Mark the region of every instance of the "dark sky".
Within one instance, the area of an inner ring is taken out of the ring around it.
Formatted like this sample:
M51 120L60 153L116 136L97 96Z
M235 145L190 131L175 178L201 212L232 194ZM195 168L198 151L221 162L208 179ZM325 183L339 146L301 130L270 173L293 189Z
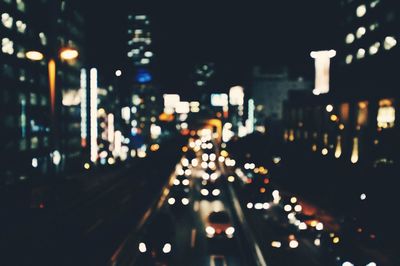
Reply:
M125 56L126 27L123 25L128 12L148 13L151 18L155 56L155 75L164 90L180 92L190 89L189 77L195 64L215 61L219 80L224 82L219 86L226 86L230 83L246 83L252 65L263 65L272 71L278 70L283 66L288 66L293 75L313 75L313 63L309 55L310 50L333 48L337 29L336 10L337 1L320 1L315 0L299 1L287 0L239 1L243 4L236 4L231 1L182 1L172 3L172 1L157 1L162 3L152 4L147 1L130 1L115 0L111 1L97 1L95 6L87 4L86 18L90 32L89 39L90 48L88 55L91 62L99 67L104 74L111 73L120 66Z

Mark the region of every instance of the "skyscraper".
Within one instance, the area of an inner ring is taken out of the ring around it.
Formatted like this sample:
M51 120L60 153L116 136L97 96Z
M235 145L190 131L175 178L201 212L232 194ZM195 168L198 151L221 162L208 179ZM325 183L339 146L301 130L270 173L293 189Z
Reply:
M342 38L341 44L338 50L339 74L341 81L340 87L351 88L350 92L356 94L369 92L373 94L378 91L390 94L398 90L395 88L396 70L399 66L398 57L399 53L398 42L400 36L400 32L398 27L399 21L400 10L394 1L380 0L359 1L347 0L341 1L342 12L344 20L341 26Z
M59 52L62 47L73 46L77 49L81 49L81 43L82 20L77 12L68 7L73 1L38 1L34 2L22 0L12 1L5 0L0 2L1 23L0 28L1 49L0 56L2 63L0 72L1 88L0 92L1 110L0 114L1 126L4 131L4 144L0 149L0 156L2 163L0 167L0 185L17 183L21 180L43 176L55 165L61 170L64 159L80 152L80 139L79 124L72 120L73 114L78 113L79 103L79 75L80 61L71 62L61 61ZM59 134L68 140L61 141L60 147L54 147L52 140L52 130L51 99L49 91L49 63L53 59L56 76L56 96L54 105L57 110L56 120L61 121L61 117L72 117L63 123L57 123ZM75 127L78 127L77 139L78 145L73 145ZM27 55L34 50L31 58ZM30 61L33 57L37 61Z

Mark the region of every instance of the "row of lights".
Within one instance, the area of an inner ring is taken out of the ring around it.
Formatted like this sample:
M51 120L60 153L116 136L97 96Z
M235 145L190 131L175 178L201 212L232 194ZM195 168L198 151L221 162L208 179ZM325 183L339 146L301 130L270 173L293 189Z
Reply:
M392 36L386 36L383 42L383 48L386 50L390 50L397 45L397 40ZM381 43L379 42L375 42L369 47L368 51L370 55L374 55L378 53L380 46L381 48ZM357 59L361 59L365 57L367 51L363 48L359 48L357 51L356 56ZM345 60L346 64L350 64L353 62L354 56L350 54L346 56Z

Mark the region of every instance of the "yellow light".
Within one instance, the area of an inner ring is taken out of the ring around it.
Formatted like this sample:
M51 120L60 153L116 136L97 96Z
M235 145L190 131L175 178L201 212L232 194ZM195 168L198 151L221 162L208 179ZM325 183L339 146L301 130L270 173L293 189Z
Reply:
M337 140L335 152L335 158L339 158L340 157L342 152L341 145L341 136L339 136L341 135L337 136Z
M159 150L159 144L154 144L150 146L150 150L154 152L158 150Z
M60 58L63 60L71 60L76 59L79 55L78 51L76 49L70 48L65 48L61 50L60 54Z
M292 128L289 133L289 141L293 142L294 140L294 131Z
M84 167L86 170L90 169L90 164L89 163L86 163L85 162Z
M354 138L353 139L353 147L351 157L351 161L353 164L357 163L359 159L358 142L358 138L356 137Z
M224 157L228 157L229 154L228 153L226 150L223 150L219 153Z
M317 221L313 220L310 225L313 227L316 227L317 223Z
M44 55L41 52L37 51L30 51L26 52L25 56L30 60L35 61L40 61L44 59Z
M312 146L312 151L315 152L317 151L317 146L318 145L314 144Z
M182 149L183 152L187 152L188 151L188 147L187 146L183 146Z
M260 189L260 193L265 193L266 189L263 187L261 188Z
M324 156L328 154L328 149L327 148L323 148L321 152L323 154L321 155L325 155Z
M338 118L336 114L335 116L334 114L330 116L330 120L333 121L337 121Z
M338 242L340 241L339 237L334 237L332 241L334 244L340 243Z
M344 128L344 124L340 124L339 127L340 130L343 130Z
M291 203L293 204L297 202L297 198L296 197L292 197L290 200Z
M228 182L232 182L230 183L234 182L235 179L234 176L229 176L228 178Z

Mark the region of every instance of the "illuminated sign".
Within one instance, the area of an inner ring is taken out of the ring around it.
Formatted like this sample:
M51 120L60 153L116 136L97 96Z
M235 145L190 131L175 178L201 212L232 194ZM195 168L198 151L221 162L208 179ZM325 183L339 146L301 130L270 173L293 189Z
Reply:
M228 95L224 93L219 93L221 94L211 94L211 105L213 106L220 107L227 106L228 104Z
M243 87L239 86L233 86L235 87L231 87L229 93L229 103L232 105L243 105L244 101L244 91Z
M315 89L313 90L313 94L316 95L327 93L329 92L329 81L330 63L330 59L334 57L336 55L336 51L334 50L331 50L327 51L314 51L310 53L310 56L315 59Z
M97 89L98 89L97 84L97 69L93 68L90 71L90 157L92 162L96 162L98 155L98 148L97 139L98 135L97 114L97 100L98 96Z
M81 124L81 145L82 147L86 147L87 135L87 102L86 104L87 98L87 78L86 69L81 69L80 80L80 104Z

